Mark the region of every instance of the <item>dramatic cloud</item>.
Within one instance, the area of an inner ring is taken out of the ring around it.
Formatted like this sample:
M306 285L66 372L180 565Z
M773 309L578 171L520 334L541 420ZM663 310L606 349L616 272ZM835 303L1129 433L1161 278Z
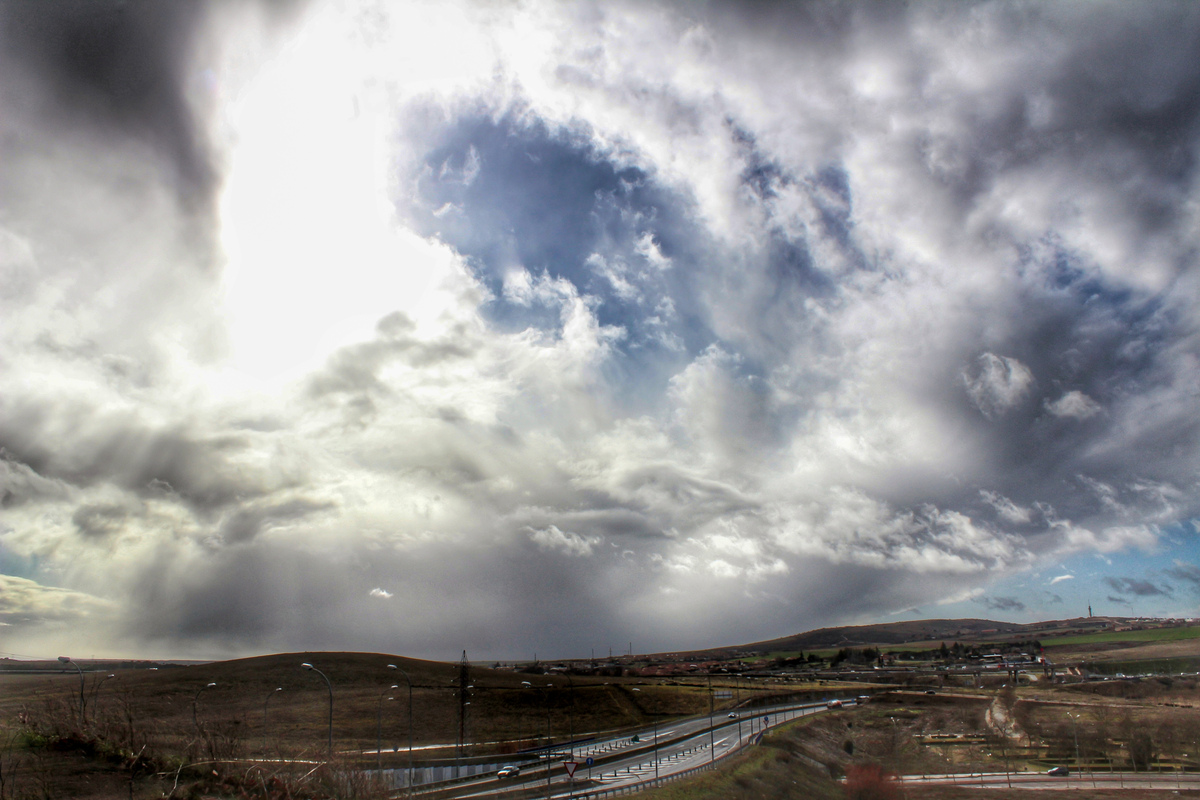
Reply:
M1187 2L1056 4L993 2L911 4L614 2L328 2L200 4L54 1L0 4L0 559L6 634L14 649L205 657L271 649L383 649L433 657L580 654L616 643L650 651L739 642L960 603L1027 618L1045 607L998 583L1052 567L1077 576L1065 590L1174 601L1165 583L1093 574L1069 559L1161 554L1165 576L1191 586L1200 492L1200 307L1197 142L1200 131L1200 6Z

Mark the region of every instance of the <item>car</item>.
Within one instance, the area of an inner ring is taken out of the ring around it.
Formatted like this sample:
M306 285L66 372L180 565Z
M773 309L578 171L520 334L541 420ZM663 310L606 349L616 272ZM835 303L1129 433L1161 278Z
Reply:
M1069 776L1070 772L1069 768L1062 766L1058 766L1048 770L1047 775L1052 776Z
M924 691L926 695L936 695L936 691L932 689L928 689Z
M843 707L843 704L841 700L831 700L827 702L827 709L839 709Z
M729 719L735 719L739 717L740 716L736 713L732 712L727 715Z
M497 773L497 778L515 777L520 774L520 768L515 765L504 765Z

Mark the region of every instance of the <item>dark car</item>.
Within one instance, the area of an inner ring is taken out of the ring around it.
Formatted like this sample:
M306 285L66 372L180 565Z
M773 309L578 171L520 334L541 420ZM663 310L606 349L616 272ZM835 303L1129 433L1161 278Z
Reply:
M497 773L497 778L514 777L520 775L520 767L513 765L505 765Z
M1068 768L1064 766L1058 766L1048 770L1047 775L1054 776L1069 776L1070 772Z

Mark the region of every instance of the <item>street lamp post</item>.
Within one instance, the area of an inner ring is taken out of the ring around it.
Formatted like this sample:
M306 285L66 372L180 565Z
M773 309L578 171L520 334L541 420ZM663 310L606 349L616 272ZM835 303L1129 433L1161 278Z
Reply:
M521 685L531 688L537 688L542 691L544 698L544 703L546 711L546 736L547 740L546 755L547 800L550 800L552 791L551 786L551 767L552 761L550 749L551 744L550 729L550 718L549 695L545 688L540 686L534 687L532 683L528 681L522 681ZM546 684L547 688L553 684Z
M266 760L269 750L269 736L267 712L267 706L270 699L277 693L282 691L282 687L278 687L266 695L263 705L264 731L264 743L263 756Z
M114 673L110 673L99 680L93 691L93 718L95 719L97 715L98 697L99 691L105 681L116 677Z
M328 678L325 674L310 663L305 662L301 664L301 668L315 672L323 678L327 685L328 690L329 702L328 731L328 760L332 762L333 740L333 699L332 686Z
M655 777L656 781L659 777L659 751L657 737L657 717L652 717L654 744L654 755ZM640 693L641 689L633 686L632 691Z
M569 721L569 760L574 761L573 747L574 739L574 694L573 679L569 673L564 673L564 677L568 678L570 692L569 701L569 711L568 715Z
M709 728L710 740L710 763L715 764L715 740L713 728L714 700L711 682L711 672L708 672L706 676L708 680L708 691L710 698Z
M77 669L80 679L80 722L81 730L85 723L85 680L81 669L78 664L72 661L70 657L64 656L59 656L58 661L63 664L69 664Z
M199 688L193 697L193 719L194 725L199 733L203 735L203 730L198 721L197 709L198 699L201 693L208 688L212 688L217 686L216 682L211 682Z
M382 781L382 705L384 698L390 691L398 688L398 685L394 684L380 694L378 702L377 721L377 772L381 783ZM390 697L386 699L395 699Z
M406 671L393 664L388 664L386 668L398 671L405 679L408 691L408 779L407 779L409 794L412 795L412 759L413 737L413 717L412 686L411 681Z

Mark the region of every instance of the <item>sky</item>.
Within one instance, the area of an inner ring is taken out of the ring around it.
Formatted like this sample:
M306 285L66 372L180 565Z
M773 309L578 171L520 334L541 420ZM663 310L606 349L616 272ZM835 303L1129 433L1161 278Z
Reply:
M211 658L300 650L376 651L447 660L560 658L744 644L825 626L917 618L974 617L1020 622L1097 614L1200 616L1200 172L1200 5L1190 2L664 2L302 0L236 3L0 0L0 656Z

